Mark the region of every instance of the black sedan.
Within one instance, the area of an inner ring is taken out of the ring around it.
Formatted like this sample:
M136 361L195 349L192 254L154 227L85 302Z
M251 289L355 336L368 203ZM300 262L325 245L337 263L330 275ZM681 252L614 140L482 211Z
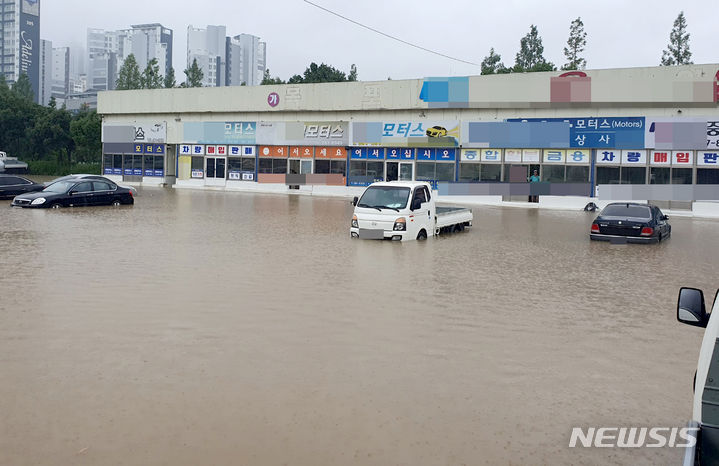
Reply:
M0 174L0 198L5 199L12 198L20 194L44 190L44 185L36 183L26 178L20 176L7 174Z
M645 243L655 243L671 236L671 225L667 222L668 218L659 208L651 204L629 203L611 203L606 206L592 224L590 235L591 240L600 240L616 242Z
M39 208L56 208L78 206L109 205L134 204L134 200L131 190L117 185L109 181L73 179L54 183L39 192L16 196L13 200L12 206Z

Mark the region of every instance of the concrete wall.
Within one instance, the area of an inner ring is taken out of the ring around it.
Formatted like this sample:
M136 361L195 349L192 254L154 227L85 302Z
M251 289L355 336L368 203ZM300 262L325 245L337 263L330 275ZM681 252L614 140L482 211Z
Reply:
M345 112L348 120L357 111L415 111L429 109L429 104L419 98L424 79L361 82L177 89L143 90L103 92L99 95L98 112L104 115L222 113L235 114L262 113L262 119L267 119L266 114L287 113L281 119L304 119L306 112ZM467 109L514 109L561 108L563 116L573 116L565 110L581 108L596 110L603 107L626 107L630 114L639 114L635 107L680 106L711 108L716 109L713 86L719 64L594 70L584 71L592 86L590 102L552 103L551 84L562 72L523 73L465 77L468 95L465 100ZM279 96L279 103L275 108L268 105L268 95L275 91ZM449 116L457 114L447 105ZM329 114L328 121L339 116ZM613 116L623 116L614 109ZM472 117L470 113L463 114L463 118ZM494 119L508 117L497 114Z

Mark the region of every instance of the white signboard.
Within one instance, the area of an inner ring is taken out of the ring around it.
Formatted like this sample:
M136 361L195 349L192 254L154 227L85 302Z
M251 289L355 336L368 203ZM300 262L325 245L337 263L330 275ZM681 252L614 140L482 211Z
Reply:
M672 151L672 162L671 162L673 166L685 166L689 167L693 166L694 152L692 151Z
M712 121L707 121L707 149L719 149L719 120Z
M199 169L192 169L191 173L191 177L194 178L202 178L204 177L204 173L203 170Z
M522 160L522 150L520 149L505 149L505 163L516 162L521 162Z
M652 150L650 158L650 165L662 165L666 166L670 165L671 161L671 151Z
M573 150L567 150L566 159L567 164L590 164L590 151L586 149L575 149Z
M544 157L543 159L545 163L554 163L561 164L565 162L566 152L565 150L553 149L544 149Z
M618 165L621 159L619 150L609 149L603 149L601 150L597 150L596 157L596 165Z
M647 150L622 150L621 155L621 161L622 165L647 165Z
M203 145L192 145L192 151L191 155L204 155L205 153L205 146Z
M460 153L460 162L480 162L480 149L462 149Z
M697 165L704 166L719 166L719 151L699 151L697 155Z
M481 154L481 158L482 162L493 162L500 163L502 160L502 149L479 149Z
M522 161L525 162L534 162L538 163L540 160L540 150L538 149L524 149L522 152Z

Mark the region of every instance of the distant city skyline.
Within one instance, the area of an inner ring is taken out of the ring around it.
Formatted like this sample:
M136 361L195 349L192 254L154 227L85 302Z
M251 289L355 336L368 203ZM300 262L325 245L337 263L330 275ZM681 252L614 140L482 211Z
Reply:
M521 38L528 33L531 25L536 25L543 42L545 58L559 67L567 61L563 54L572 20L581 17L587 33L586 59L588 69L659 66L663 49L667 47L673 23L680 11L685 11L693 63L719 63L719 53L715 52L713 2L706 0L689 0L680 4L664 0L630 2L611 0L599 3L559 1L529 2L514 0L488 4L467 0L452 3L450 8L438 8L435 2L408 3L373 0L351 4L337 0L316 0L318 4L361 23L418 45L464 60L480 63L493 47L507 67L513 65ZM396 79L435 76L480 74L480 67L449 60L405 45L341 19L300 0L246 4L222 0L206 0L181 5L164 0L149 2L130 0L120 3L66 0L42 3L42 38L53 42L54 47L84 47L84 37L88 27L115 31L136 24L158 22L174 31L173 64L178 82L184 80L188 26L223 25L231 36L244 33L258 36L272 50L267 63L272 75L286 79L295 74L302 73L310 62L326 63L347 73L353 63L357 65L360 80Z

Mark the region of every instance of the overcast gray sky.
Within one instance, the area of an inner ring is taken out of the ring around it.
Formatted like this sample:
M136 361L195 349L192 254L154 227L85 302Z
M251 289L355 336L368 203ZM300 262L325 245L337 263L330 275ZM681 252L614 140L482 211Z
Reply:
M522 39L535 24L543 41L545 58L559 67L567 61L563 54L571 22L578 17L582 18L587 36L586 57L588 69L657 66L668 43L673 23L680 11L684 11L687 22L693 63L719 63L719 47L716 36L719 25L717 0L635 0L575 1L553 0L536 1L505 0L493 1L471 0L396 0L311 0L319 5L386 33L429 49L470 62L480 63L493 46L507 67L512 65ZM156 0L88 1L84 0L41 0L41 36L59 46L85 45L87 28L114 30L128 28L131 24L160 23L174 31L173 65L179 82L184 78L188 26L225 25L230 36L249 32L267 43L267 65L273 75L285 79L294 74L301 74L310 62L324 62L348 73L352 63L357 64L359 80L374 80L473 75L481 74L479 66L468 65L415 49L343 20L300 0L267 0L263 1L215 0L182 1Z

